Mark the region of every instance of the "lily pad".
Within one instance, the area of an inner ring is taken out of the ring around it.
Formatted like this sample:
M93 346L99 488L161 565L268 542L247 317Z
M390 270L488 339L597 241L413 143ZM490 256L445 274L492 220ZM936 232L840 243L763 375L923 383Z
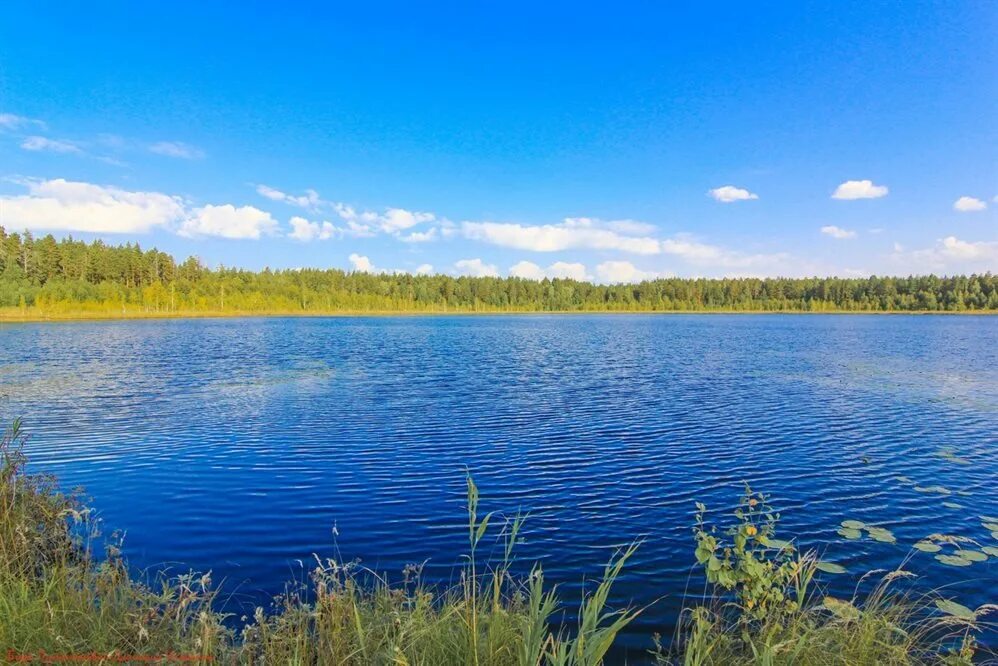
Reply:
M909 477L901 475L893 477L895 480L906 483L911 483L912 481Z
M998 530L998 523L986 522L982 522L983 527L989 531L993 532Z
M998 523L998 517L985 516L981 515L983 516L980 516L981 520L985 522L989 522Z
M988 555L980 551L974 550L959 550L956 554L957 556L972 562L980 562L988 560Z
M867 530L870 537L876 541L888 543L896 543L896 538L891 531L884 528L876 527L868 527Z
M826 596L823 600L823 606L828 610L838 617L849 620L860 618L860 611L854 605L849 602Z
M943 612L949 615L962 619L972 621L976 619L976 613L968 607L953 601L947 600L936 600L935 605Z
M815 566L817 569L826 573L835 574L840 574L847 573L845 567L835 563L822 561L818 561Z
M936 554L935 559L944 564L951 566L963 567L972 565L970 561L961 557L950 555Z
M854 540L861 538L862 534L859 530L842 527L837 532L838 534L847 539Z
M861 521L849 519L850 520L845 520L840 523L842 527L849 529L857 530L862 529L866 527L865 523Z
M950 490L942 486L936 485L924 487L922 486L915 486L914 489L919 492L928 493L936 493L946 495L952 494Z
M961 505L953 502L950 502L946 501L941 503L945 507L953 509L961 509L965 508Z
M775 549L782 550L792 548L792 544L788 541L778 539L766 538L761 542L766 546Z
M998 531L992 531L991 534L992 538L998 540Z
M969 465L970 461L964 458L958 456L950 449L941 449L935 453L938 456L958 464Z
M992 546L985 546L980 549L984 552L994 557L998 557L998 547Z
M923 552L931 553L940 551L942 548L937 544L933 542L925 540L914 543L914 548L915 548Z

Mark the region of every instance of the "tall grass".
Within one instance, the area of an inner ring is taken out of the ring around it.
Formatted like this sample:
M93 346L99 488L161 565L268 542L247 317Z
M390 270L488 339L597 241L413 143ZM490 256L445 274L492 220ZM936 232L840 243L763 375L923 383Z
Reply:
M706 506L698 505L694 538L698 545L696 555L710 587L702 601L685 608L671 650L659 650L658 663L691 666L785 665L818 666L860 666L938 664L973 664L975 657L991 659L977 648L975 634L996 628L984 619L998 607L986 604L974 611L934 593L917 595L898 587L916 576L903 568L870 572L862 576L850 600L828 596L814 582L821 572L837 575L845 570L835 563L822 561L814 551L801 552L790 542L775 538L778 516L767 503L767 497L748 488L727 529L705 525ZM864 594L859 591L873 578L872 590Z
M479 492L471 476L467 476L468 552L459 584L442 590L423 584L418 569L410 569L396 586L353 564L316 557L309 587L291 587L270 613L260 608L236 630L218 610L209 574L160 577L148 585L132 579L116 545L109 546L102 557L95 557L96 523L77 497L60 493L52 479L25 473L21 424L16 420L0 441L0 648L4 655L86 655L89 663L119 663L124 656L183 655L187 663L461 665L498 666L598 666L618 635L636 615L636 611L611 611L606 607L613 585L635 546L613 556L599 581L582 601L577 627L551 626L561 607L554 590L547 587L540 564L522 581L513 575L514 549L525 517L498 519L495 514L479 516ZM498 522L502 556L498 562L480 561L477 550Z
M547 585L539 563L524 577L515 576L515 547L527 516L481 515L478 489L470 475L467 479L467 549L459 583L442 589L423 583L420 568L409 567L395 584L351 563L316 557L308 585L292 585L268 613L258 607L252 616L238 619L221 614L210 575L158 576L145 583L132 577L114 541L96 555L97 523L77 496L61 493L51 478L26 473L21 424L16 420L0 439L0 660L59 655L86 656L86 663L120 663L128 656L184 658L186 663L533 666L596 666L605 662L618 636L641 610L611 610L612 589L638 545L617 552L584 595L575 621L567 621L555 589ZM705 506L699 509L693 538L708 586L704 597L691 601L669 646L647 654L661 664L970 664L975 657L974 633L994 627L984 620L997 607L985 606L973 611L934 595L913 598L894 589L911 575L902 569L882 573L872 593L847 599L827 598L814 583L816 575L831 566L775 537L777 521L762 496L748 492L727 531L705 524ZM489 537L499 541L498 559L481 560L480 545Z

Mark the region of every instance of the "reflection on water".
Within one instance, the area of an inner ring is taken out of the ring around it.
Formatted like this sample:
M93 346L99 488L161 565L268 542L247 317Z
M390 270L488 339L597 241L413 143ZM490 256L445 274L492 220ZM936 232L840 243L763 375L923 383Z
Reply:
M540 559L567 599L576 599L582 575L595 573L614 548L640 536L645 540L619 590L621 601L658 602L631 631L639 645L655 630L668 635L693 563L690 532L694 499L718 510L732 508L745 481L770 494L784 516L783 529L856 572L898 564L918 541L932 533L957 534L998 546L979 517L998 514L998 319L985 317L871 316L620 316L267 319L9 325L0 328L0 392L8 395L2 411L25 416L33 468L56 472L68 487L84 483L109 525L127 528L126 550L134 565L212 568L238 603L258 603L281 590L313 552L332 555L334 524L341 554L391 574L429 557L428 574L449 580L463 550L463 472L467 465L483 490L483 510L531 510L520 558ZM927 588L942 585L968 605L998 601L998 558L954 569L918 552L909 565ZM841 536L843 518L888 529L897 543ZM856 582L839 577L830 583L849 591Z

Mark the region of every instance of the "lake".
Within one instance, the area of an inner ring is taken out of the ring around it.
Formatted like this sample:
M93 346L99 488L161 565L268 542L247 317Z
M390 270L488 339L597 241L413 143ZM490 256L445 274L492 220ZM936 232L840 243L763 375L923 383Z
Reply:
M302 579L312 554L354 560L398 580L405 564L424 562L431 580L453 580L465 549L464 473L471 470L483 494L482 511L531 511L518 552L522 562L540 560L568 603L577 600L582 576L596 577L613 550L638 538L644 541L617 590L617 603L654 604L628 634L629 645L648 648L653 631L669 634L684 593L702 591L694 566L691 530L695 500L717 511L734 509L745 482L769 494L783 516L780 532L848 567L850 575L824 578L834 592L847 595L868 569L898 566L918 539L938 531L997 545L978 517L998 512L998 318L982 316L710 315L497 316L245 319L3 324L0 332L0 414L24 416L32 469L57 474L65 488L84 485L107 525L126 530L125 551L134 567L212 570L236 609L266 603L289 580ZM969 605L998 601L998 559L953 569L918 551L906 568L919 574L921 589L947 585L946 595ZM898 543L845 540L835 532L846 517L892 529Z

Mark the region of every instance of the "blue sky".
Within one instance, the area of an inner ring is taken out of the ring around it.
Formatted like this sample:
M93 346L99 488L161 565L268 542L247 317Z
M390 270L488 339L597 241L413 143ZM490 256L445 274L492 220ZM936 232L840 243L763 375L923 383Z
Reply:
M819 3L580 3L400 4L303 5L294 9L221 3L54 3L4 2L0 32L0 220L7 229L153 245L182 257L251 268L308 266L419 272L583 277L612 283L662 275L855 275L998 271L998 8L991 2Z

